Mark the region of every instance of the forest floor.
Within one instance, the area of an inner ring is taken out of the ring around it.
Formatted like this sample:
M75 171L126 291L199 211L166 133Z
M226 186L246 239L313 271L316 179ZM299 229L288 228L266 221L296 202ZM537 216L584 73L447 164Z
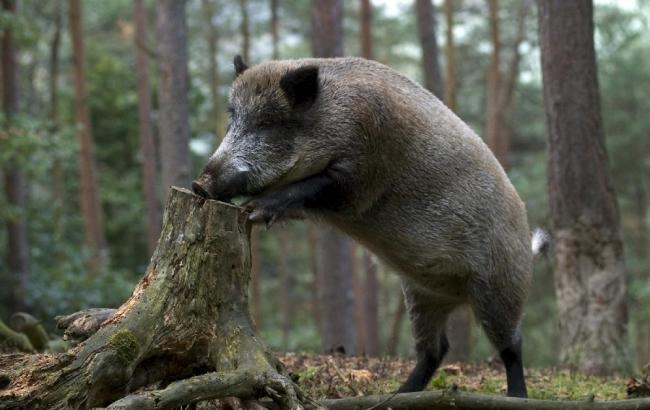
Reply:
M370 358L288 353L278 357L298 379L298 384L314 399L350 397L360 395L383 394L394 392L405 379L415 363L411 360L392 358ZM639 379L621 376L605 377L594 377L557 369L526 369L527 383L530 398L551 400L584 400L592 397L599 401L623 399L628 397L628 389L636 389L637 393L648 392L647 378L642 384ZM461 391L477 393L505 395L506 387L505 372L500 362L496 361L477 364L446 364L438 371L429 385L428 389L451 389L456 387Z

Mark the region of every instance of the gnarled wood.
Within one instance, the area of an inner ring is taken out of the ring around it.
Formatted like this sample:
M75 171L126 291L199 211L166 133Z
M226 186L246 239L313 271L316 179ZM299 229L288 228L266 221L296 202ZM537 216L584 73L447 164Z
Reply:
M233 395L246 398L270 395L268 387L279 393L275 398L282 407L297 407L298 395L292 382L281 374L279 363L268 353L264 345L255 335L248 310L247 294L250 271L249 225L246 214L238 207L214 201L207 201L184 190L172 189L166 209L161 238L145 275L126 302L87 340L63 355L0 355L0 377L7 382L0 389L0 408L87 408L105 406L134 392L143 385L163 389L152 402L150 394L130 397L127 404L118 402L113 408L139 408L145 403L154 403L143 408L166 408L208 398L187 387L198 383L196 378L221 382L218 394L213 391L210 398ZM189 377L184 384L169 383Z

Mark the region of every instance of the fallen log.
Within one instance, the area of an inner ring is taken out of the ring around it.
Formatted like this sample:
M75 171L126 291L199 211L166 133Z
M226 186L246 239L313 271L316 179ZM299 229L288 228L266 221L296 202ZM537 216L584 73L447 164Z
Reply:
M208 201L185 190L173 188L167 203L161 236L146 273L127 301L86 340L63 355L0 355L0 408L81 408L104 407L114 402L113 408L170 408L210 398L233 396L244 398L272 397L281 408L298 408L306 398L285 374L281 365L267 350L264 344L255 334L248 308L247 294L250 271L250 225L246 214L238 207L214 201ZM143 386L156 389L152 392L137 392ZM219 386L217 393L202 386Z
M397 410L482 410L486 409L501 410L636 410L650 410L650 398L595 402L592 398L582 401L564 401L525 399L500 396L469 393L455 390L447 390L445 391L431 391L390 395L377 395L361 397L354 397L321 401L319 404L331 410L384 410L388 409Z

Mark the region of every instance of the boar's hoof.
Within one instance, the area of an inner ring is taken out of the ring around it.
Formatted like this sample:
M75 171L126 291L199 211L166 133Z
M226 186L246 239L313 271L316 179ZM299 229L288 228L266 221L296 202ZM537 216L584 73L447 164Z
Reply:
M266 197L262 198L254 199L244 204L245 208L249 213L249 220L254 223L265 223L268 229L276 220L281 218L285 213L287 209L286 205L279 201L270 198Z

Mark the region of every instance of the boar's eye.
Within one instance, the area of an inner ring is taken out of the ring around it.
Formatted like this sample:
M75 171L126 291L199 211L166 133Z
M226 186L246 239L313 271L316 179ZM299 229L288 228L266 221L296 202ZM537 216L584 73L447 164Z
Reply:
M228 106L227 108L227 112L231 120L234 120L236 118L236 114L234 108L232 106Z
M258 126L261 128L269 128L275 125L275 121L271 118L264 118L259 121Z

